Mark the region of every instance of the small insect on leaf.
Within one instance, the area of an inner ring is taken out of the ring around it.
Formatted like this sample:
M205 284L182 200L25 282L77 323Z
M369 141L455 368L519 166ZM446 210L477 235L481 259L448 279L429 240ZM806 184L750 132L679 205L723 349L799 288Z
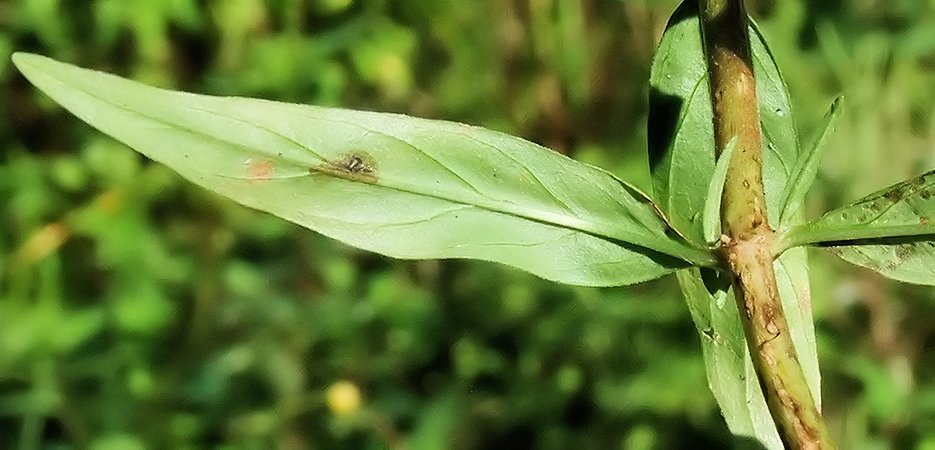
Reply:
M340 156L340 157L334 160L325 162L309 169L309 173L324 173L346 179L352 181L359 181L369 183L374 183L377 181L376 172L376 164L373 158L365 152L361 151L353 151Z

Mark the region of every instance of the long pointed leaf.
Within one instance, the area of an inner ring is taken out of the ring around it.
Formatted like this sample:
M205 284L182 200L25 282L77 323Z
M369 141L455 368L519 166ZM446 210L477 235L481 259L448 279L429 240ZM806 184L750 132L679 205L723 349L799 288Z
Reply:
M711 255L680 240L645 194L599 169L585 165L516 137L460 124L411 118L406 116L304 106L253 99L213 97L161 90L111 75L64 64L39 55L16 54L13 62L33 83L81 119L153 159L167 165L195 183L251 207L271 213L357 247L400 258L475 258L508 264L551 280L578 285L623 285L653 279L688 264L683 259L710 260Z
M790 229L780 241L780 250L800 245L821 245L827 247L838 256L854 264L872 269L887 277L906 282L927 285L935 285L935 170L918 177L902 182L875 193L855 202L827 213L813 222Z
M733 298L734 294L726 280L722 286L717 286L717 280L705 284L700 269L693 268L679 271L676 275L684 295L689 300L688 305L694 322L699 329L708 382L730 429L737 435L754 437L768 449L783 449L782 444L759 385L749 352L745 343L743 327L737 317L737 312ZM714 288L709 288L709 284L714 284Z
M780 223L783 226L792 223L795 215L800 210L806 194L814 181L824 152L828 145L828 141L836 128L843 101L840 97L834 101L825 117L823 125L821 130L807 152L801 156L792 172L791 181L787 184L783 202L783 210Z
M715 167L707 191L707 195L703 213L703 228L705 240L707 244L712 244L717 242L721 234L720 212L721 206L721 199L723 192L728 170L736 144L736 138L730 141L730 142L721 154L720 158Z

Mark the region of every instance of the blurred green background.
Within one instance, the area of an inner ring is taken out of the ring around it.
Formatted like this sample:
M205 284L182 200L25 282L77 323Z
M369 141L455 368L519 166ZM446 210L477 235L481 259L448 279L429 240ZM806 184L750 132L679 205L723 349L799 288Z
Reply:
M731 439L706 386L698 339L672 278L628 288L591 289L556 286L503 266L467 261L394 261L353 249L203 191L84 125L28 85L8 61L13 50L31 51L170 88L402 113L467 122L519 135L611 170L645 187L646 82L653 51L675 0L0 0L0 448L40 449L247 448L403 449L566 448L650 449L731 447ZM805 143L835 95L845 94L847 113L808 201L811 215L935 167L935 0L749 0L748 7L761 24L790 86ZM892 283L814 251L812 278L826 412L843 449L935 449L935 290Z

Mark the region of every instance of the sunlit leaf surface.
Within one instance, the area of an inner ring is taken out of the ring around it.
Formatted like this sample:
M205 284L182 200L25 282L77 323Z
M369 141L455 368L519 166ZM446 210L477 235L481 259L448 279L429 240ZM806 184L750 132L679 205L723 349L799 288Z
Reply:
M837 255L851 263L872 269L890 278L906 282L935 286L935 170L913 179L902 182L828 213L813 222L790 231L790 239L801 239L804 243L824 245Z
M578 162L521 139L466 125L385 114L287 104L247 98L222 98L161 90L118 77L61 63L39 55L19 54L13 58L18 68L47 94L86 122L204 187L256 209L266 211L355 246L399 258L472 258L505 263L554 281L579 285L623 285L649 280L688 265L683 259L710 259L708 252L689 246L669 228L663 217L645 195L604 171Z
M831 136L836 129L841 110L842 99L838 98L831 106L824 118L821 130L809 147L807 153L801 155L792 171L792 177L786 187L786 191L783 196L782 209L783 207L780 223L781 227L796 222L795 218L801 212L805 196L812 185L817 175L819 166Z

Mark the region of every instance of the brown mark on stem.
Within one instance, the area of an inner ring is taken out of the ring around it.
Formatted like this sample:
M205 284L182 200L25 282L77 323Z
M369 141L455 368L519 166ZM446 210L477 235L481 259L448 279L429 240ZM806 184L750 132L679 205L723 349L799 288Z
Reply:
M722 200L721 221L724 232L722 254L727 267L733 275L734 290L748 346L762 390L780 435L786 446L795 449L833 449L824 421L814 400L797 357L780 299L773 263L772 247L775 234L768 222L762 174L762 137L747 18L742 0L699 0L713 111L713 123L716 153L722 152L733 139L737 140L736 148L728 169Z

